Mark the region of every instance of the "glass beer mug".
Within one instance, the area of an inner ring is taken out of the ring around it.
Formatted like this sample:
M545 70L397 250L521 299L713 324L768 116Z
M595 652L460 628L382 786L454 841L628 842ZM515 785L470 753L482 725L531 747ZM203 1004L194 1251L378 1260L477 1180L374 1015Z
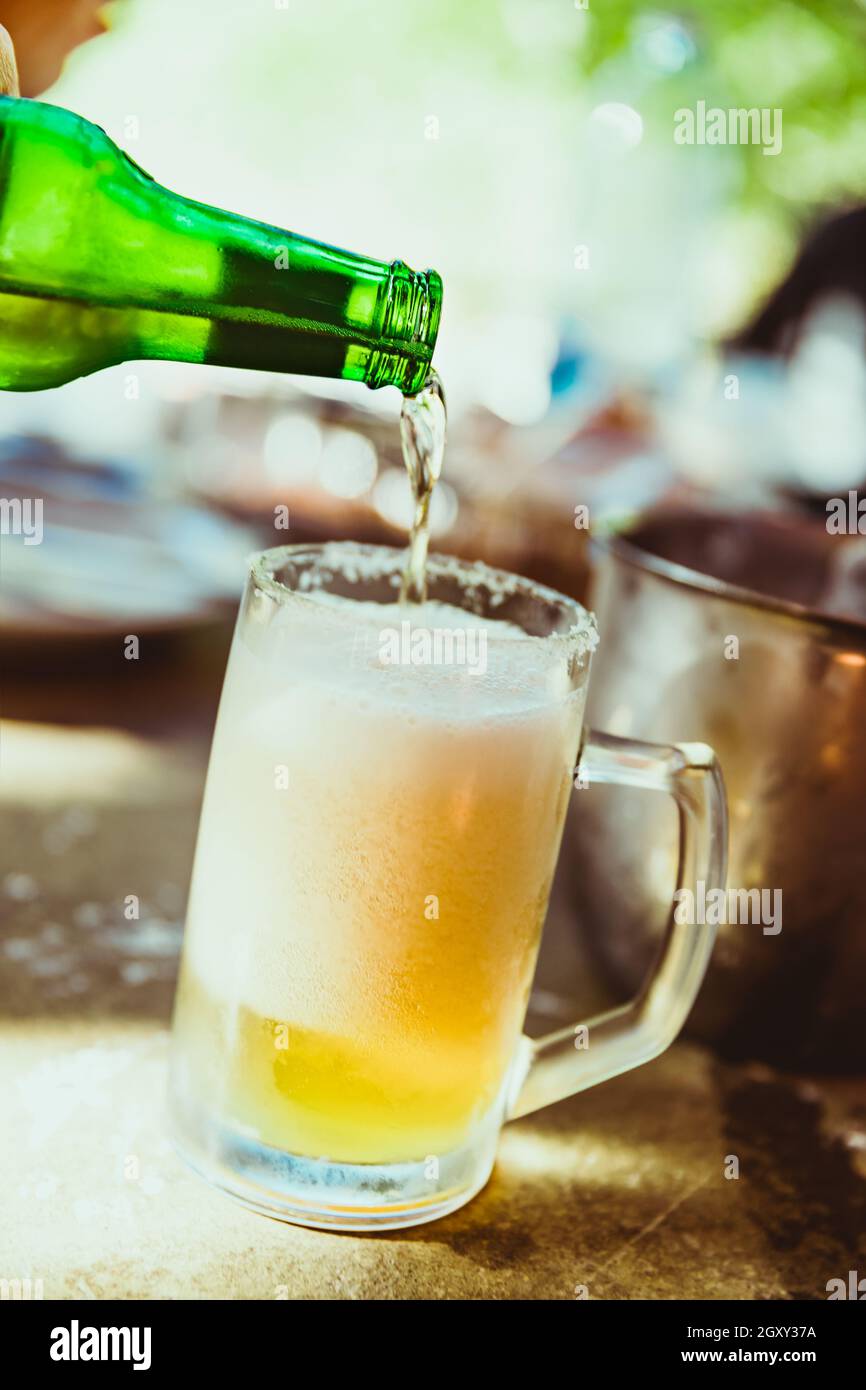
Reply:
M635 1001L585 1023L587 1046L575 1047L575 1027L532 1042L521 1035L566 809L575 782L616 782L668 793L680 808L681 854L676 886L724 886L727 808L713 751L703 744L654 745L582 729L595 619L576 603L529 580L446 557L430 557L428 603L410 608L397 602L403 553L385 548L330 543L268 550L253 559L229 659L203 805L174 1022L171 1099L176 1140L187 1161L210 1181L270 1216L331 1229L380 1230L431 1221L465 1204L490 1177L501 1124L649 1061L675 1039L700 987L713 943L714 926L672 921L654 972Z

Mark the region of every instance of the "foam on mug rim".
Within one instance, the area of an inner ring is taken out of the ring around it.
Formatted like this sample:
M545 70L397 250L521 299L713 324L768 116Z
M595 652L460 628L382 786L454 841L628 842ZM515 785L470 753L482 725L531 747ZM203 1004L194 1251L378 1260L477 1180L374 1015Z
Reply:
M248 570L257 589L284 606L290 602L321 616L322 604L314 595L319 586L312 582L317 577L326 582L339 574L350 583L385 578L399 591L406 552L394 547L331 541L270 548L251 555ZM492 608L517 594L551 604L576 617L567 630L540 636L521 631L517 634L489 632L491 641L569 647L582 658L593 654L599 639L595 615L575 600L533 580L476 562L436 553L428 555L427 568L429 576L455 579L470 604L483 588L490 596ZM334 595L344 601L328 603L329 618L357 626L359 608L368 609L374 601ZM297 588L291 588L276 577L275 570L280 565L305 556L316 557L316 570L302 570ZM492 627L498 620L490 614L487 619Z

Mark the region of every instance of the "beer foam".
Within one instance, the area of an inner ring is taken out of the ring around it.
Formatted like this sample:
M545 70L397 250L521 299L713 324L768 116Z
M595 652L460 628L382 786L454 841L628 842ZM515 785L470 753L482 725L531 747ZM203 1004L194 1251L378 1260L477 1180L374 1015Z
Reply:
M244 665L248 657L260 666L257 678L251 671L246 687L288 692L293 700L301 686L307 693L303 698L355 706L374 715L377 709L393 717L399 713L413 723L420 719L441 723L484 723L517 716L564 698L584 682L588 663L572 662L562 644L528 636L516 624L472 613L434 600L421 605L358 603L321 591L303 612L286 608L261 642L246 650L242 636L235 662ZM275 626L280 630L281 641L275 641ZM327 620L333 613L339 617L335 624Z
M490 637L515 640L528 637L518 625L503 619L482 615L455 605L428 599L423 604L405 603L381 603L370 601L358 601L320 589L309 591L309 596L322 606L344 611L357 623L385 627L407 621L414 627L427 628L444 628L483 631Z

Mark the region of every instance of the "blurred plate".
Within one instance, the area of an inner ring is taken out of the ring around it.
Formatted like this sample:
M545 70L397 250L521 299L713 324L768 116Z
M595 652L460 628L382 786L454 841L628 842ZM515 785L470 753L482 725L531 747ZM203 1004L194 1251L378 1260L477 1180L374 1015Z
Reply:
M67 456L55 442L28 436L15 436L0 442L0 493L7 503L0 549L0 640L105 638L133 633L166 633L210 621L235 607L242 588L246 555L257 546L256 533L202 507L153 498L138 478L121 464L86 465ZM26 535L16 522L22 516Z

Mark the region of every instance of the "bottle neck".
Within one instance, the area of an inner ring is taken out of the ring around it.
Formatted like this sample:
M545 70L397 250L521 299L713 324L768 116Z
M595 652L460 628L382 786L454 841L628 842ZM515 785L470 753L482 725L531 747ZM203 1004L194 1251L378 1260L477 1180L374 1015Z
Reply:
M422 388L429 369L440 321L442 284L436 271L414 272L400 260L388 264L307 239L280 228L186 199L159 186L123 156L130 177L146 184L150 216L156 227L153 250L165 241L165 254L152 257L153 294L158 301L170 274L171 302L161 305L171 313L208 321L200 359L215 364L358 380L373 388L392 384L410 396ZM163 337L157 331L142 348L148 356L175 356L177 348L176 326Z
M281 229L210 209L200 209L203 233L220 245L220 281L204 308L211 325L204 360L215 363L300 374L336 377L363 382L373 389L392 384L409 396L421 389L429 371L440 321L442 284L436 271L415 272L400 260L386 264L302 238Z
M351 379L376 387L393 384L409 395L421 390L432 358L440 319L442 284L435 271L416 273L399 261L388 264L299 237L284 230L184 198L160 186L114 145L104 131L66 110L36 102L0 99L0 250L6 228L7 254L0 258L0 286L34 304L50 301L56 313L64 304L85 323L84 338L101 343L102 364L137 357L155 357ZM97 316L98 333L86 326Z

